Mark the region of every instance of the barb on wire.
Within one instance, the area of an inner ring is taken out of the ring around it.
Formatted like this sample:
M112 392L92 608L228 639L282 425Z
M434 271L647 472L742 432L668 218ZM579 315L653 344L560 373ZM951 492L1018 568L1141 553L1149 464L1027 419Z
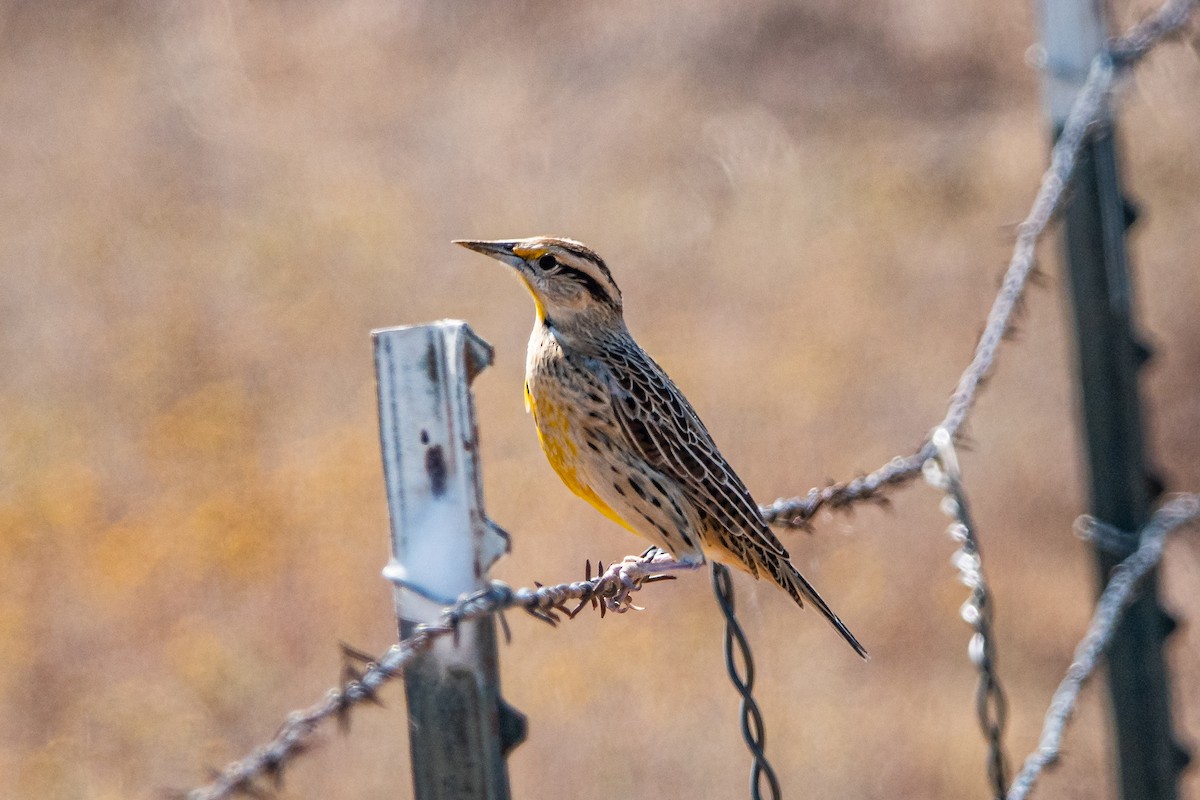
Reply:
M551 624L575 614L586 605L619 612L634 608L629 595L646 583L670 577L660 571L681 567L656 553L626 559L582 582L515 590L498 583L449 607L439 625L424 625L343 686L330 691L319 704L291 713L272 740L218 773L209 785L186 794L189 800L219 800L240 792L252 793L260 776L279 780L285 763L307 747L317 726L330 717L345 719L351 707L365 701L377 701L377 689L397 675L438 638L454 632L460 622L518 607ZM1051 157L1028 215L1020 225L1012 257L972 359L958 383L943 421L938 425L952 441L957 436L988 373L1035 266L1035 246L1064 201L1065 192L1090 128L1101 118L1115 80L1162 40L1186 25L1197 0L1170 0L1096 58ZM1090 675L1137 580L1158 561L1166 532L1200 517L1200 497L1186 496L1162 506L1143 530L1140 548L1119 567L1102 596L1096 615L1052 704L1038 750L1029 757L1009 792L1008 800L1024 800L1041 770L1057 757L1062 732L1083 681ZM911 454L897 457L875 471L852 480L809 491L806 496L778 500L760 509L765 521L787 527L804 527L822 507L843 508L865 500L880 500L884 491L914 479L938 450L930 440ZM756 707L747 705L744 712L744 731L756 733L761 747L763 728ZM779 788L765 759L752 774L756 788L759 774L765 775L777 797ZM743 684L748 698L753 669L746 650L747 677ZM726 631L741 646L735 627Z
M980 673L976 697L977 717L989 749L987 766L995 800L1004 800L1008 781L1008 768L1003 743L1007 712L1006 699L999 680L994 637L992 633L993 602L982 568L982 558L975 526L968 505L952 435L945 428L937 428L930 439L937 450L937 457L925 463L924 473L927 481L946 495L942 507L943 511L955 520L948 529L950 537L961 544L952 561L960 573L960 579L971 591L971 596L961 609L961 617L976 630L968 646L968 655Z
M438 638L454 634L462 623L517 607L554 626L564 615L571 619L585 606L622 613L635 608L629 596L646 584L673 578L661 572L687 567L655 547L638 556L628 556L592 578L589 563L587 580L569 583L514 589L500 582L493 582L489 588L466 596L444 610L440 622L418 626L412 635L390 648L382 657L367 664L361 673L355 672L344 685L330 690L321 701L306 709L292 712L270 741L216 773L209 784L185 794L186 800L223 800L239 793L258 794L256 783L261 777L279 783L285 764L308 748L318 726L332 716L345 724L351 708L364 702L378 703L378 691L385 683L401 675L414 658L429 649ZM371 658L357 650L344 651L359 663Z
M895 457L886 464L872 472L845 482L834 483L821 488L813 488L804 496L778 499L768 505L760 506L760 513L767 523L787 528L807 528L818 511L823 508L841 509L866 500L884 501L884 490L903 484L920 474L922 464L933 455L932 447L926 444L913 454Z
M267 743L256 748L244 758L230 764L215 774L209 784L185 794L186 800L220 800L240 793L257 794L256 781L264 776L277 785L281 782L283 769L287 762L306 750L318 725L333 716L345 723L350 708L365 701L377 703L377 689L400 673L415 657L429 648L436 639L453 631L450 624L437 626L423 626L407 639L391 648L359 676L328 692L322 700L309 708L290 713L273 738Z
M1138 583L1161 559L1166 536L1184 525L1200 521L1200 494L1178 495L1160 506L1140 532L1138 548L1115 568L1098 602L1087 632L1077 647L1071 664L1054 694L1045 718L1038 748L1028 756L1008 791L1007 800L1025 800L1045 768L1057 761L1065 728L1074 708L1083 684L1095 670L1102 655L1106 652L1124 610L1133 599ZM1097 524L1089 517L1082 517L1085 528Z
M724 565L712 562L712 588L725 620L724 651L727 671L731 681L741 697L740 707L742 735L752 756L752 763L749 786L751 800L761 800L761 783L765 778L770 798L777 800L782 796L778 778L765 753L765 727L761 711L753 696L754 666L750 645L735 615L734 591L730 570Z
M1197 0L1170 0L1123 36L1110 42L1108 48L1093 60L1087 80L1076 99L1061 134L1051 152L1050 164L1044 173L1030 210L1019 228L1012 255L971 362L962 374L950 401L946 415L936 428L943 429L956 438L974 403L978 390L990 371L1036 265L1036 244L1064 203L1067 188L1092 126L1104 117L1108 98L1118 76L1147 54L1159 41L1178 31L1188 22ZM782 498L759 509L767 523L794 528L805 527L821 507L843 508L865 500L878 500L883 490L903 484L919 475L923 464L936 455L936 448L927 440L914 454L897 457L868 475L808 492L804 497Z

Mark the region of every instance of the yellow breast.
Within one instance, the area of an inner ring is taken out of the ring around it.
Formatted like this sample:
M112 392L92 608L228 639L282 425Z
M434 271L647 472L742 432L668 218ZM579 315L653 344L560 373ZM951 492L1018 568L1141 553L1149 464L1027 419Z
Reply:
M611 520L634 533L640 533L628 523L600 497L596 493L586 481L586 470L581 468L579 452L574 429L567 407L554 402L552 398L535 399L527 381L524 390L526 408L533 416L542 449L552 467L567 487Z

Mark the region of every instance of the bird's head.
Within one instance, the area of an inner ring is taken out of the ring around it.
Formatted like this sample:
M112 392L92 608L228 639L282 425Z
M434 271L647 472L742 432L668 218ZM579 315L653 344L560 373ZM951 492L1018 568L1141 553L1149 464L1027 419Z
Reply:
M456 244L497 259L513 268L534 297L539 321L565 331L589 325L613 324L622 320L622 301L621 292L604 262L594 251L577 241L551 237L532 237L518 240L455 240Z

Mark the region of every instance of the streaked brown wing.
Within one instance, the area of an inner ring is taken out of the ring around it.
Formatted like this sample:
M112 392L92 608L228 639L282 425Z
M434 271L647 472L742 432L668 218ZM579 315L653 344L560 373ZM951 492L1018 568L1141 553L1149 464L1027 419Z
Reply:
M610 350L603 364L596 363L607 376L615 416L630 442L650 466L675 480L695 506L732 535L749 537L751 543L786 559L787 551L761 518L757 506L744 484L723 457L694 409L661 368L640 347L634 347ZM756 572L754 563L746 565Z

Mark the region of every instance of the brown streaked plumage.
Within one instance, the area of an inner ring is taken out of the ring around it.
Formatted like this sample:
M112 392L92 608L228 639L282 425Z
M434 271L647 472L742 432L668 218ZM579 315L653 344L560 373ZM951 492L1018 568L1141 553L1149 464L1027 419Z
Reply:
M678 561L699 566L707 557L777 583L801 606L810 601L859 655L866 657L865 649L789 560L788 552L762 519L749 491L722 455L690 403L661 368L634 340L623 321L621 293L607 266L595 252L574 240L546 237L516 240L455 242L513 266L535 299L536 316L527 354L525 396L547 459L568 487L610 519L671 553Z

